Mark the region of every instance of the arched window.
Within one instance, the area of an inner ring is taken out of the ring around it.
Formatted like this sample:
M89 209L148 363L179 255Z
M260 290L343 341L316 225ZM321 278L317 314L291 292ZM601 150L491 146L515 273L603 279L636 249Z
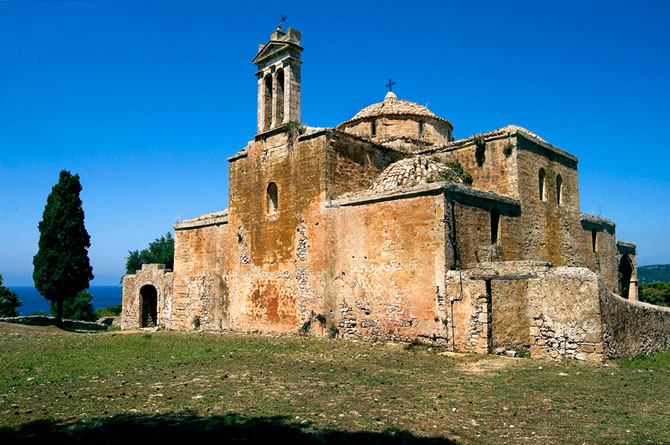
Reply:
M267 192L267 212L271 214L278 212L278 191L277 186L273 181L268 185Z
M424 123L423 121L419 121L418 125L419 133L419 137L424 137Z
M276 80L275 103L275 115L276 113L275 126L283 125L284 117L284 69L279 69L276 74L275 78Z
M539 171L539 197L541 201L545 201L545 175L546 177L545 171L542 167Z
M272 124L272 96L273 98L272 76L268 74L265 76L264 83L264 93L263 112L263 116L264 130L269 130Z
M560 205L562 204L562 183L563 181L561 175L559 174L556 179L556 190L557 204Z
M371 137L376 137L377 133L376 121L372 121L370 125Z
M491 240L491 244L497 244L499 236L500 217L500 213L498 207L493 207L491 211L491 230L490 234Z

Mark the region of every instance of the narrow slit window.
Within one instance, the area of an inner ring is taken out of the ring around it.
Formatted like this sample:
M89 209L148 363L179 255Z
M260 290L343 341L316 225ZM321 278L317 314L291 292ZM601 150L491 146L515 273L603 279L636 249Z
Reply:
M546 175L545 171L542 167L539 171L539 197L540 201L544 201L545 199L545 179Z
M563 181L561 175L558 175L556 181L557 204L560 205L562 204L562 185Z
M377 133L377 130L376 121L372 121L370 125L371 137L376 137Z
M419 121L418 126L419 133L419 137L424 137L424 123L423 121Z
M592 229L592 251L593 253L597 252L597 233L596 229Z
M500 226L500 213L498 207L494 207L491 211L491 234L490 232L491 240L491 244L497 244L498 242Z
M268 185L267 192L267 210L270 214L278 212L278 191L277 186L273 181Z

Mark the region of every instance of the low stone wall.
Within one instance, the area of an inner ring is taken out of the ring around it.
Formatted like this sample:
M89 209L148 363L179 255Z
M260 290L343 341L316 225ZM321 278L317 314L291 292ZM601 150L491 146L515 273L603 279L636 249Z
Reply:
M29 316L24 316L0 318L0 322L38 326L49 326L56 325L56 318L52 316L34 315ZM65 329L78 330L106 330L108 326L95 322L90 322L74 320L63 320L63 326Z
M664 349L670 349L670 308L625 299L609 292L600 292L600 308L603 325L603 338L607 358L612 358L654 353Z
M502 349L501 339L511 342L511 346L529 346L532 357L556 359L565 358L596 362L601 362L608 358L652 353L670 347L670 309L624 299L611 293L597 274L587 268L567 267L551 267L550 263L516 262L499 262L495 263L482 263L477 267L462 271L448 271L447 276L447 301L444 308L449 321L450 344L455 348L467 352L485 353ZM496 332L496 326L503 327Z

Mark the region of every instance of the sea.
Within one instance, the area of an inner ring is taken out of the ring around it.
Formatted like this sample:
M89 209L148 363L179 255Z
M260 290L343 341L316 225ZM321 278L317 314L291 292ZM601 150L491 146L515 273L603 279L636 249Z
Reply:
M33 286L7 286L11 291L15 292L23 303L23 305L17 308L21 315L29 315L38 311L42 311L49 314L49 303ZM110 306L119 305L122 301L122 286L90 286L89 290L93 296L92 302L95 310Z

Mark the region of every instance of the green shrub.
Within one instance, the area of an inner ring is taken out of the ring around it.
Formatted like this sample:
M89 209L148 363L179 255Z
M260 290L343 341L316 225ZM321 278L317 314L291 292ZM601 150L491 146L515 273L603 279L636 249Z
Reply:
M2 275L0 273L0 317L14 317L20 315L16 309L16 308L21 306L22 302L18 298L17 294L13 292L6 287L2 285L3 279Z
M483 165L485 159L485 155L486 141L484 135L480 134L473 135L473 141L475 145L475 156L478 166Z
M471 185L473 181L472 176L468 173L464 171L462 166L458 160L451 160L444 163L448 168L447 170L443 170L438 173L439 178L444 181L454 182L458 182L462 181L466 185Z
M96 321L98 317L93 309L92 300L93 296L89 291L84 290L77 293L74 297L66 298L63 302L63 318L65 319L85 321ZM51 301L50 304L50 311L51 315L56 316L57 312L57 302Z
M330 327L328 331L328 336L331 338L335 338L338 336L339 332L339 330L337 326L334 325Z
M660 282L653 282L646 285L640 286L639 293L639 300L647 303L665 306L670 306L670 283Z
M118 304L118 305L106 307L96 310L95 314L98 319L102 318L111 317L115 317L121 314L122 308L122 304Z
M514 145L510 142L508 142L503 148L503 152L506 157L508 157L512 154L514 147Z

